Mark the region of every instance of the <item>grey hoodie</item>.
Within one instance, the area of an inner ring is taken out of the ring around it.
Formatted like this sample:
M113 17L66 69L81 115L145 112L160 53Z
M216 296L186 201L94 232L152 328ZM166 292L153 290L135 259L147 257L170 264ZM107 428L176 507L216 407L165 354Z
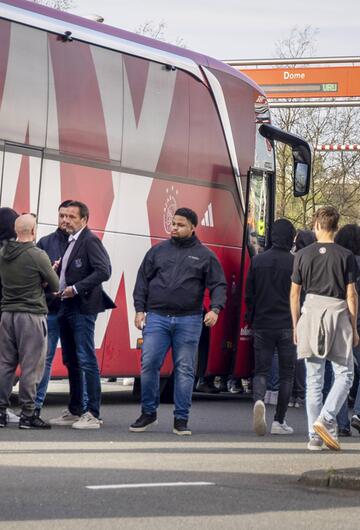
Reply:
M48 312L45 298L43 285L47 283L52 293L59 290L59 282L57 274L53 270L49 259L46 253L38 248L31 242L24 243L15 241L10 241L0 250L0 274L2 289L1 311L16 312L25 312L37 314L45 314Z

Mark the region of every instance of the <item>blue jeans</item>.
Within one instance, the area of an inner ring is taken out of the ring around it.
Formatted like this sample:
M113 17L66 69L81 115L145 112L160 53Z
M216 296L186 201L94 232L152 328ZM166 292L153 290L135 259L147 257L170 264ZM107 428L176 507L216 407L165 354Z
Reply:
M202 314L183 316L164 316L151 312L146 315L146 324L143 331L144 342L142 351L141 368L141 395L142 413L155 413L159 405L160 399L159 393L160 375L160 370L169 349L171 346L174 366L174 402L175 406L174 413L175 418L188 419L192 396L194 381L196 357L202 328Z
M360 416L360 380L359 382L357 392L353 409L353 413L359 416ZM353 353L355 358L356 358L357 364L356 362L357 365L356 370L357 368L357 372L360 376L360 345L357 346L357 347L353 349Z
M63 302L58 315L63 356L63 361L68 370L70 391L69 410L72 414L81 415L84 411L88 411L98 418L100 414L101 390L100 374L95 351L94 333L95 329L96 314L89 315L79 313L79 311L69 303ZM87 403L84 403L84 378L85 378L87 397Z
M336 419L339 429L346 430L350 430L350 423L348 411L348 395L347 395L344 402L337 415ZM333 383L334 378L332 365L330 361L326 361L325 370L323 392L323 402L325 402L327 396Z
M37 388L37 393L35 401L35 407L40 409L43 405L46 396L48 385L50 378L52 365L53 361L56 351L56 349L60 334L57 314L48 314L47 318L48 336L48 346L45 364L44 372L41 380Z
M332 361L332 366L334 374L334 381L323 405L323 396L322 391L324 383L325 366L326 360L317 358L306 359L306 408L307 412L309 437L311 437L315 434L313 426L319 415L327 421L336 421L337 415L342 407L351 387L353 376L353 359L351 355L346 365L341 365Z

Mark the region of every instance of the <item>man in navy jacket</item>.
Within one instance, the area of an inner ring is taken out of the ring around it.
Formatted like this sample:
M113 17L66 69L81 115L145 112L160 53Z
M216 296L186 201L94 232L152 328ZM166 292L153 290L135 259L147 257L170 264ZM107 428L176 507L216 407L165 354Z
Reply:
M171 239L160 243L148 251L139 270L134 291L134 302L136 311L135 324L138 329L142 329L144 340L142 354L141 379L141 392L142 414L129 428L134 432L143 432L151 425L157 423L157 410L159 403L159 392L160 370L168 350L172 348L174 367L174 433L180 435L192 435L187 425L194 380L196 355L203 324L210 327L216 324L218 316L226 301L226 282L222 268L215 254L202 244L195 235L195 229L198 221L196 213L188 208L179 208L175 213L172 223ZM209 289L211 300L210 310L203 319L203 300L206 287Z
M38 386L35 404L36 410L39 415L44 402L51 374L52 365L60 335L57 313L60 307L60 299L45 290L46 298L48 309L47 321L48 331L48 344L44 372L42 379ZM69 235L66 230L66 217L67 207L71 200L66 200L61 203L58 209L58 227L55 231L48 235L43 237L38 241L37 246L46 252L52 264L60 260L66 250Z
M100 376L95 349L94 333L97 314L116 306L102 289L102 283L110 278L111 272L111 266L109 256L99 238L88 229L89 210L85 204L79 201L73 201L67 206L66 223L66 230L70 234L67 249L61 261L59 270L60 276L60 293L61 303L58 315L64 364L67 366L69 374L70 396L69 407L61 417L53 419L51 423L59 425L70 425L77 429L99 429L101 424L100 413L101 389ZM83 392L84 376L86 381L87 404L83 404Z

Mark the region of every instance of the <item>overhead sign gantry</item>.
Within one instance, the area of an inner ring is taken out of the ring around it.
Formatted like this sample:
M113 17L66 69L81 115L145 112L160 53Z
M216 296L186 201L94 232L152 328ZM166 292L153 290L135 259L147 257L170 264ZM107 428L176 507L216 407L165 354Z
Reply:
M246 74L262 87L266 94L271 107L323 107L346 106L360 106L360 101L353 98L360 98L360 57L335 57L331 58L273 59L253 60L230 60L225 62ZM283 101L288 98L293 101Z

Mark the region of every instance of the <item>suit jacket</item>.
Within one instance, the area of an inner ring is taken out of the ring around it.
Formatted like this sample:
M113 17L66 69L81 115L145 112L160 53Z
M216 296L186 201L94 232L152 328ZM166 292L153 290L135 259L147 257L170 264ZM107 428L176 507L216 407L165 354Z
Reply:
M98 237L85 227L75 243L67 264L65 273L66 285L72 286L74 285L78 293L71 301L78 306L80 313L87 314L95 314L116 307L114 303L106 293L102 289L102 282L107 281L111 275L111 265L109 256L102 243Z

